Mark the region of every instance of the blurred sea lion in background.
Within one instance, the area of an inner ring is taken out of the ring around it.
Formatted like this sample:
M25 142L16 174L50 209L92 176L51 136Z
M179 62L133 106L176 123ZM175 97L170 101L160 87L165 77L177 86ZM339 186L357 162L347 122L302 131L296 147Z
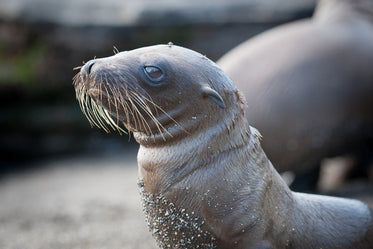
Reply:
M306 171L317 167L323 158L349 153L357 155L357 162L367 156L371 158L373 133L373 0L324 0L319 2L313 18L283 25L263 33L241 44L226 54L217 62L244 94L248 102L247 115L249 123L258 129L263 135L262 145L269 158L280 172L291 170Z

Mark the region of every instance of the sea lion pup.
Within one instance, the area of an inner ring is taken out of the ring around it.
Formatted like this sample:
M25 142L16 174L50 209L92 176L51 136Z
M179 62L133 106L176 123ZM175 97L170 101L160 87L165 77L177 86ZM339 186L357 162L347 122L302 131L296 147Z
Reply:
M248 102L247 117L251 125L259 129L263 137L262 145L275 167L281 172L289 170L309 169L318 165L323 158L336 156L340 154L360 152L369 149L371 154L373 142L373 69L373 0L326 0L320 2L312 19L302 20L277 27L248 40L227 53L217 62L244 94Z
M197 52L174 45L158 45L119 53L114 56L88 61L74 79L77 96L83 111L91 122L106 129L110 126L120 129L121 122L141 145L138 153L139 181L145 212L150 230L161 248L302 248L346 248L372 248L372 214L366 204L356 200L304 194L291 192L265 155L260 145L258 131L248 125L244 112L245 106L244 98L228 77L216 64Z

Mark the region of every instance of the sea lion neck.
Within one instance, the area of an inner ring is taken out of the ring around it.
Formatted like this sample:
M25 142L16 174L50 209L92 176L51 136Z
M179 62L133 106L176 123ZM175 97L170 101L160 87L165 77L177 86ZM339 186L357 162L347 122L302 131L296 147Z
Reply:
M201 167L209 167L211 160L215 160L218 155L225 156L226 152L234 153L237 148L248 146L251 136L249 127L245 118L239 110L244 110L236 108L230 112L225 112L225 117L214 114L215 118L209 121L204 119L206 126L200 127L195 127L195 131L188 134L184 133L182 138L179 137L175 140L164 142L160 136L156 142L150 136L144 145L140 140L140 148L138 154L138 162L140 169L140 177L144 179L146 190L153 193L166 191L171 186L183 180L185 176ZM201 155L204 158L201 162ZM220 123L216 122L219 118ZM206 123L211 121L211 124Z

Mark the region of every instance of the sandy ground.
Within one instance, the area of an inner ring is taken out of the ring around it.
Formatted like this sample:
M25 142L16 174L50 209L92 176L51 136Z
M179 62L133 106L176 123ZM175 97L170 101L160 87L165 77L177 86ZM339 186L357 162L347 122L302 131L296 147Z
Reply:
M0 180L0 249L10 249L120 249L153 249L157 248L153 239L148 231L145 223L137 187L137 169L134 152L126 156L112 156L104 158L76 158L43 163L38 169L9 176ZM373 204L373 185L356 183L345 186L341 190L346 196L358 198Z
M57 249L61 248L72 249L116 249L157 248L153 239L148 231L145 223L137 187L137 168L134 154L130 156L92 159L74 159L45 163L36 171L14 175L0 180L0 249Z

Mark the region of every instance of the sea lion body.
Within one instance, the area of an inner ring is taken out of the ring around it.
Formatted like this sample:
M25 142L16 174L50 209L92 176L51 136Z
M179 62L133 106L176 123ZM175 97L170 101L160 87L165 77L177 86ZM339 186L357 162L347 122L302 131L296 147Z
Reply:
M327 0L320 3L313 18L283 25L263 33L241 44L226 54L217 62L244 94L248 103L246 111L249 123L260 130L263 136L262 146L278 171L306 169L318 165L323 158L345 153L351 153L362 151L373 144L373 95L373 1L369 0L350 1L346 0Z
M339 248L373 248L372 215L367 205L359 201L346 199L293 193L275 170L260 146L260 133L248 125L244 112L246 103L240 92L224 72L214 63L199 53L173 45L158 45L120 53L114 56L91 61L84 65L75 79L77 97L89 119L102 127L106 124L118 128L121 121L132 132L140 147L138 154L139 182L145 212L150 229L161 248L240 248L271 249L294 248L301 249L322 248L326 249Z

